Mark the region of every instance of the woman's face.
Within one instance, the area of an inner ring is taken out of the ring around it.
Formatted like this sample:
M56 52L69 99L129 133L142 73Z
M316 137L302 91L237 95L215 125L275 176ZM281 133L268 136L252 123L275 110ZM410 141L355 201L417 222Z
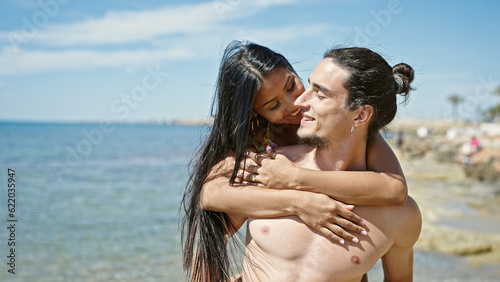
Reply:
M300 107L294 105L295 100L305 91L304 87L302 83L295 73L285 68L278 68L267 75L257 93L254 104L254 110L263 117L269 121L276 124L299 124L302 117Z

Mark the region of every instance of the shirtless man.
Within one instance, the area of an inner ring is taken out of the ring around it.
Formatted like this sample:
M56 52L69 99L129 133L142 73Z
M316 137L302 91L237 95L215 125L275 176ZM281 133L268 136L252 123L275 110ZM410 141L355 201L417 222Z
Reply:
M395 115L395 95L409 92L410 88L409 84L413 79L413 70L407 64L400 64L392 68L378 54L362 48L331 49L309 77L310 87L295 103L302 107L303 118L298 133L305 145L282 147L278 152L289 158L295 165L316 170L366 170L366 149L367 139L376 131L390 122ZM354 210L360 217L364 218L368 235L360 237L359 243L349 242L342 244L334 243L306 225L297 216L292 216L269 219L249 219L247 231L247 246L241 281L360 281L365 273L371 269L378 260L382 258L385 276L385 281L412 281L413 271L413 246L418 238L421 228L421 219L419 208L410 196L404 206L357 206ZM393 94L392 99L384 97Z

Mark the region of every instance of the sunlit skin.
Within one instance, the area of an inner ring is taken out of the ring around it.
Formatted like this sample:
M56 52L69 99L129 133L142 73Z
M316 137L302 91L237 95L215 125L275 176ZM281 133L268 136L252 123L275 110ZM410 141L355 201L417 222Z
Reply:
M234 190L226 178L221 176L206 182L202 190L201 204L204 209L228 213L236 227L240 227L248 217L259 218L268 218L291 215L297 215L307 224L313 227L332 241L339 242L346 240L354 242L358 239L350 231L362 235L365 230L362 226L362 219L352 212L353 205L346 206L342 203L361 205L402 205L406 200L406 185L402 171L392 151L382 137L378 136L377 145L372 148L366 158L377 173L360 172L358 173L338 171L334 173L314 170L305 170L296 166L283 155L278 154L274 160L267 159L266 163L258 165L258 161L247 159L246 165L242 165L239 173L241 181L255 182L259 185L248 185ZM251 129L255 145L262 141L262 132L266 131L267 121L273 124L286 125L285 127L270 126L270 139L280 147L297 144L296 133L302 119L302 108L296 102L302 94L309 95L318 87L313 84L307 93L300 78L291 70L284 68L278 68L265 76L255 98L254 109L260 122L256 130ZM214 169L214 173L219 173L223 168L232 171L234 165L234 158L230 156ZM350 131L351 125L347 124L340 130L345 133ZM341 128L332 126L334 131ZM243 172L243 167L248 171ZM252 127L254 122L252 117Z
M267 75L263 81L254 101L254 110L260 115L270 122L277 124L292 124L296 125L300 124L301 117L300 112L300 107L294 105L296 100L305 90L303 84L296 74L289 70L284 68L278 68Z
M297 132L300 137L306 137L317 136L324 139L324 136L336 136L336 139L344 139L346 135L350 134L351 128L356 128L356 122L354 118L358 113L358 110L349 111L346 107L346 102L349 92L342 84L348 72L325 59L318 66L309 77L310 87L296 100L295 104L303 108L302 113L303 117L301 121L301 125Z
M323 171L300 167L278 151L273 151L267 144L276 145L281 148L298 144L297 131L302 121L302 107L295 103L305 91L303 83L293 71L286 68L277 68L261 78L260 87L255 95L249 133L252 142L248 150L267 150L268 156L265 151L259 154L250 151L246 160L239 164L240 170L234 184L229 183L228 178L236 167L235 158L230 154L213 167L201 191L200 204L203 209L227 213L234 228L227 231L228 236L241 227L248 218L260 219L296 216L306 224L304 228L315 228L315 234L321 234L329 243L336 242L342 245L346 243L359 244L358 235L369 236L362 218L352 211L356 205L399 205L406 203L407 189L403 173L393 152L380 135L375 136L369 154L362 155L373 171ZM263 226L258 231L263 235L272 232L269 227ZM344 127L350 131L350 123Z
M365 273L382 257L385 281L412 281L413 246L418 238L421 226L420 214L417 205L411 199L402 206L358 206L355 211L366 220L368 235L360 240L356 238L350 242L341 241L340 244L334 244L301 222L299 218L292 216L273 218L249 218L247 229L247 246L241 281L361 281ZM324 147L308 146L303 145L283 147L278 150L298 166L313 170L326 170L325 174L340 170L367 170L366 145L366 137L374 109L367 105L348 111L345 103L349 93L342 84L348 72L334 64L328 59L324 59L315 69L310 77L310 88L296 100L295 104L302 107L303 117L298 132L299 136L314 136L323 140L328 145ZM252 265L256 260L258 267ZM353 126L358 128L351 132Z

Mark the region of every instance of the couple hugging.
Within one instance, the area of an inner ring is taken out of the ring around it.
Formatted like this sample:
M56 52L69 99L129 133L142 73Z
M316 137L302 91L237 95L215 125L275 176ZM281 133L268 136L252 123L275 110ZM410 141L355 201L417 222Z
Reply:
M232 42L227 46L220 66L213 105L215 111L213 125L204 143L193 162L189 180L183 199L184 216L183 221L184 265L191 281L361 281L381 257L386 281L411 281L413 274L413 247L420 233L421 218L418 206L407 194L407 186L399 161L378 131L393 120L397 109L396 95L408 96L414 76L413 69L403 62L392 67L378 54L366 48L344 48L328 50L308 79L309 85L307 89L285 57L263 46L246 42ZM245 253L241 274L233 275L228 241L246 221L247 225Z

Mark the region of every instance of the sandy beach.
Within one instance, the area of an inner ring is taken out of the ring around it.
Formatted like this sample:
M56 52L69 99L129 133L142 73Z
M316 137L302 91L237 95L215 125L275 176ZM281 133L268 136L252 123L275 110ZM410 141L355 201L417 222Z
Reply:
M500 265L500 181L480 181L465 171L461 163L452 161L460 155L460 146L473 134L479 134L485 144L484 151L498 153L498 136L486 132L470 131L467 125L458 127L451 123L432 123L426 124L418 123L404 122L392 127L393 132L405 130L405 144L398 149L393 139L392 144L404 170L409 185L409 193L418 203L422 213L423 223L421 235L416 245L416 249L442 252L464 258L471 264L477 267L488 265ZM429 131L425 137L420 137L413 133L424 127ZM465 132L451 138L447 137L450 131ZM424 153L415 154L414 147L421 147ZM473 157L473 164L481 161L478 153L478 158ZM492 156L487 162L492 164L495 160ZM444 161L442 156L448 154L448 159ZM456 150L455 157L450 150ZM422 145L422 143L433 143L430 145ZM497 274L500 278L500 266Z

